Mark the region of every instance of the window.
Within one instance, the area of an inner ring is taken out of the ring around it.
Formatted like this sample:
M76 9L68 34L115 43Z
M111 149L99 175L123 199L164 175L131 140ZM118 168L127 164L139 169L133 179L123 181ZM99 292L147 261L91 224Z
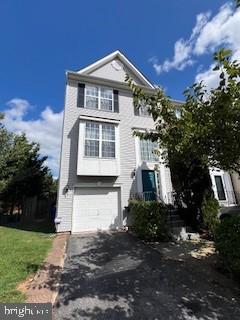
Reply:
M93 109L98 109L98 87L88 86L86 86L86 100L85 104L86 108Z
M92 157L98 157L99 155L99 124L88 122L90 123L86 123L85 136L85 156Z
M105 158L115 158L115 128L113 125L107 124L103 124L102 127L102 157Z
M91 109L99 109L101 110L113 112L113 90L111 89L101 87L93 86L86 86L85 91L85 107Z
M215 182L217 190L218 198L221 202L221 200L226 200L226 198L223 184L222 177L220 176L215 176L214 179L215 177Z
M101 88L100 89L100 109L103 110L108 111L112 111L113 107L113 91L111 89Z
M139 115L142 116L150 117L147 106L142 104L141 104L139 108Z
M85 156L89 157L110 158L115 158L115 126L111 124L101 124L91 122L87 122L86 124L85 131Z
M175 110L175 114L178 119L180 119L182 115L182 110L180 108L176 108Z
M150 140L140 140L140 145L141 157L142 161L152 162L156 162L159 161L159 157L154 152L154 150L158 148L158 144L157 142L153 142Z

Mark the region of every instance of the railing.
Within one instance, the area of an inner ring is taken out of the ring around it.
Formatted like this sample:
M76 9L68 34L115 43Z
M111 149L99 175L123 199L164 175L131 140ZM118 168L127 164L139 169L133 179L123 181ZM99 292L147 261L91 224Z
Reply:
M165 199L161 199L157 193L155 192L149 191L151 192L147 192L135 193L130 195L130 199L141 200L147 201L158 200L168 204L174 205L172 206L177 207L177 200L175 192L168 192ZM228 206L238 205L237 204L237 200L238 196L234 191L230 190L225 190L225 194L226 198L225 200L219 200L219 202ZM240 199L240 194L239 197Z
M151 192L147 192L137 193L131 194L130 199L139 200L149 201L158 200L158 197L156 192L149 191Z
M156 192L149 191L151 192L148 192L134 193L130 195L130 199L139 200L149 201L156 200L169 204L176 206L176 196L174 192L168 192L165 198L166 199L162 199Z

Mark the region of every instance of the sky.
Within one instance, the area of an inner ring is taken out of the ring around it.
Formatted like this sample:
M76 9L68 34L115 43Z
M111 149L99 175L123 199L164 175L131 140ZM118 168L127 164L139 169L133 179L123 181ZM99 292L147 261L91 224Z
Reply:
M234 58L240 59L240 9L236 10L232 1L212 0L170 0L166 1L156 0L141 1L133 0L93 0L89 1L73 0L43 0L39 1L25 0L0 0L0 111L5 113L4 123L9 130L16 132L25 132L29 139L40 143L41 153L48 156L47 162L54 176L58 176L59 159L65 88L65 70L77 70L118 49L126 55L152 83L162 86L171 98L182 100L184 89L195 82L203 80L210 89L216 84L216 73L212 72L212 56L214 51L223 46L232 49Z

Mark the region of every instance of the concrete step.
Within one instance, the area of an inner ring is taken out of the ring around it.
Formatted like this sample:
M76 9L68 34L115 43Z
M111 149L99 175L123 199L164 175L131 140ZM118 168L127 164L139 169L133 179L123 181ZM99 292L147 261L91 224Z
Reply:
M182 220L177 220L173 221L169 221L168 223L170 227L185 227L186 225L184 221Z
M175 214L171 216L169 216L170 221L171 220L177 220L175 219L179 220L183 220L182 219L179 214Z

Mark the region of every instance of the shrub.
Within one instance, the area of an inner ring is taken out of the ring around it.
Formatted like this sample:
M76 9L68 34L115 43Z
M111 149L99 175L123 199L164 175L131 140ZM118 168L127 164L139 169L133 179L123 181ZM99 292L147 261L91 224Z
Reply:
M167 240L167 219L168 211L167 207L163 204L156 201L131 200L129 204L132 221L132 227L134 231L141 238L147 240Z
M225 268L232 273L240 277L240 216L234 216L236 217L226 218L217 226L215 236L215 241L216 249L219 253L220 260Z
M209 231L212 236L214 236L216 228L220 222L220 221L218 217L219 205L218 201L214 198L210 197L206 198L206 196L203 201L202 208L202 214L203 222L205 226Z

